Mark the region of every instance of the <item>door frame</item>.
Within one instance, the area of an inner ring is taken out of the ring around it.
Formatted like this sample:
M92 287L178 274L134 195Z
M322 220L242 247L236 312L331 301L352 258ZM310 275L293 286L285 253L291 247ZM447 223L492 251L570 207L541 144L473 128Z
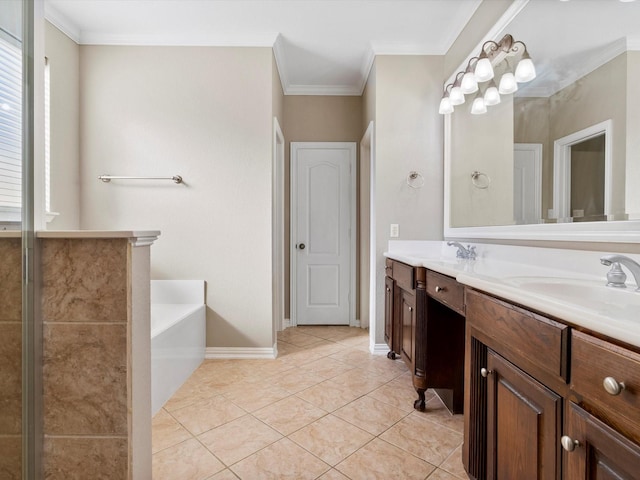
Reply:
M285 276L284 261L285 257L284 238L284 187L285 183L284 176L285 151L286 145L284 136L277 118L273 117L273 148L272 159L273 163L272 170L272 219L273 223L272 236L272 271L273 305L272 309L273 335L273 341L276 345L277 332L283 329L285 306Z
M594 137L605 134L605 167L604 190L604 214L608 217L612 216L613 174L613 159L612 155L613 133L613 121L609 119L568 135L554 141L553 213L558 222L572 222L572 212L570 212L571 194L571 146Z
M357 215L356 202L356 174L357 142L290 142L290 149L290 326L297 326L297 252L296 246L297 223L297 174L298 170L296 152L298 148L348 148L352 150L352 155L350 159L350 179L349 183L350 191L350 203L349 242L351 254L350 258L349 307L349 326L359 326L355 317L356 305L356 256L358 251L356 241L356 219Z

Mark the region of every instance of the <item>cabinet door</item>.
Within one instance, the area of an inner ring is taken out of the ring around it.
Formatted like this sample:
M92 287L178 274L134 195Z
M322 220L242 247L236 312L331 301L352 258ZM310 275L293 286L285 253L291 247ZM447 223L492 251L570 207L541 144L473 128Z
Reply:
M560 478L560 439L562 398L509 362L490 350L487 359L488 376L487 395L487 478L491 480L556 480Z
M389 277L385 277L385 340L391 351L398 353L396 336L394 330L394 285L395 283L393 279Z
M600 421L575 404L570 401L567 411L566 432L567 437L563 438L570 446L572 441L579 443L571 451L566 453L566 480L640 480L640 447L624 437L605 424Z
M401 331L401 355L406 364L413 372L413 363L415 336L416 314L416 303L414 294L400 288L398 299L400 304L398 309Z

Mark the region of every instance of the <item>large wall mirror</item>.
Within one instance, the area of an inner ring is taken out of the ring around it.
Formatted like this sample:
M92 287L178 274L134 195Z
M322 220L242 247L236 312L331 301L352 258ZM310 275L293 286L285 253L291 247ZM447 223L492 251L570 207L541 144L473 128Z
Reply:
M468 58L478 55L485 40L499 41L506 33L525 43L536 67L538 77L527 83L519 84L516 93L502 95L500 103L481 115L471 114L472 94L445 119L445 236L449 238L502 238L638 242L640 234L640 2L577 0L563 2L548 0L516 0L498 23ZM516 67L503 61L494 66L496 84L504 70ZM480 83L481 93L489 83ZM455 81L455 73L446 83ZM465 70L466 62L457 70Z

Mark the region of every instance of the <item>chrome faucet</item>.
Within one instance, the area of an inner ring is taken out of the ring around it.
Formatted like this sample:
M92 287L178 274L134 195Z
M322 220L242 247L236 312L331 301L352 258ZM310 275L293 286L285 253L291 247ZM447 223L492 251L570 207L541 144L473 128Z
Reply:
M636 291L640 292L640 264L628 257L623 255L612 254L603 256L600 260L603 265L611 266L611 268L607 274L608 286L618 288L627 288L625 283L627 276L623 271L621 267L621 264L627 267L634 277L637 286Z
M466 249L460 242L450 241L446 243L449 246L456 246L458 249L456 253L456 257L463 259L476 260L476 255L475 246L467 245Z

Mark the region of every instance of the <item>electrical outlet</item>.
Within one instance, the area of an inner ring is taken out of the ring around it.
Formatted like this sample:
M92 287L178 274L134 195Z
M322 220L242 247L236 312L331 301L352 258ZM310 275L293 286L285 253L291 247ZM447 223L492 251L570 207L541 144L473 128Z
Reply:
M399 225L397 224L391 224L390 227L390 237L395 238L399 237Z

